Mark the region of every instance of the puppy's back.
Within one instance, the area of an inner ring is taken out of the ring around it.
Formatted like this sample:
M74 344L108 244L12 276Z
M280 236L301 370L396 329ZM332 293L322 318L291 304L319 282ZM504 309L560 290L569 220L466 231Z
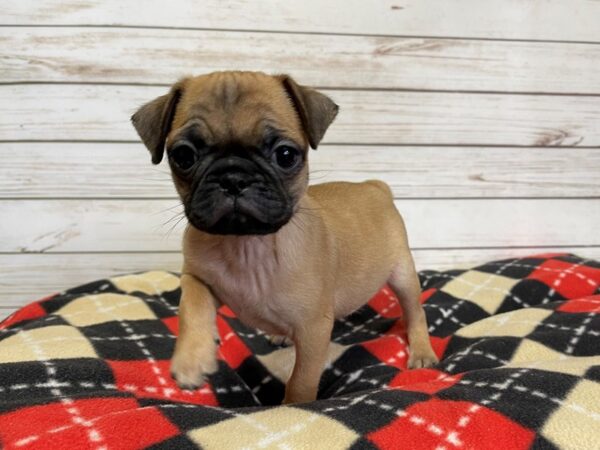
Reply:
M336 279L336 317L345 316L364 304L388 279L395 267L410 255L403 220L394 205L392 192L384 182L374 180L361 183L336 182L310 186L308 193L317 205L326 225L335 238Z
M394 204L392 191L386 183L378 180L369 180L361 183L341 182L335 182L319 184L310 186L308 190L309 196L316 200L326 221L336 228L336 233L348 234L357 239L369 239L369 236L376 236L378 241L384 239L395 241L403 239L404 231L403 221Z

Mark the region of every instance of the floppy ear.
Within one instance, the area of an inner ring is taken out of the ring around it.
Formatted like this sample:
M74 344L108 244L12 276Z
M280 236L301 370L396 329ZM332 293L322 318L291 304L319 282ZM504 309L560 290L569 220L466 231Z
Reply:
M337 115L339 108L329 97L311 88L299 85L289 75L281 75L280 78L298 113L304 130L308 138L309 144L315 150L322 139L326 131Z
M168 94L159 97L143 105L135 112L131 118L132 123L145 146L147 147L151 154L153 164L158 164L162 160L164 151L165 141L170 130L177 104L181 96L184 82L184 79L174 85Z

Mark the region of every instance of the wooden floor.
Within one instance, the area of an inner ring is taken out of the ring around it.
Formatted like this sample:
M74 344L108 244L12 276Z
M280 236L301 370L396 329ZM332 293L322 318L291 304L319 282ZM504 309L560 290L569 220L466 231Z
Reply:
M192 0L133 2L110 0L4 0L0 18L0 317L26 302L93 279L124 272L158 269L179 270L179 243L183 222L177 224L178 203L165 166L154 167L128 121L138 105L166 92L168 85L184 75L227 69L243 69L292 74L299 82L321 88L341 106L341 113L311 161L312 181L383 179L391 185L405 219L419 268L449 268L491 259L538 252L569 251L600 259L600 2L592 0L456 0L452 2L419 0L365 2L361 0L302 1Z

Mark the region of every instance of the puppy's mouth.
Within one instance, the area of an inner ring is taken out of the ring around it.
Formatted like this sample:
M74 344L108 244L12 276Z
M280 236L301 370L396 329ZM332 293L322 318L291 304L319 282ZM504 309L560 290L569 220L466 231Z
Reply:
M229 235L262 235L276 232L291 219L293 212L292 202L285 190L277 180L261 171L258 166L245 158L229 157L212 164L198 183L190 199L185 206L186 214L190 223L195 227L210 234Z

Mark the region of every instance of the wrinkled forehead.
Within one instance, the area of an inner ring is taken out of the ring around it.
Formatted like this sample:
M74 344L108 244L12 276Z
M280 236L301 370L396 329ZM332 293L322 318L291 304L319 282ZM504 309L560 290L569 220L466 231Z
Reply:
M181 133L192 132L199 134L208 146L233 142L241 142L251 145L261 145L267 135L275 131L303 146L306 145L298 116L284 88L277 78L257 73L245 73L225 72L189 79L185 84L174 120L170 140L178 137Z

